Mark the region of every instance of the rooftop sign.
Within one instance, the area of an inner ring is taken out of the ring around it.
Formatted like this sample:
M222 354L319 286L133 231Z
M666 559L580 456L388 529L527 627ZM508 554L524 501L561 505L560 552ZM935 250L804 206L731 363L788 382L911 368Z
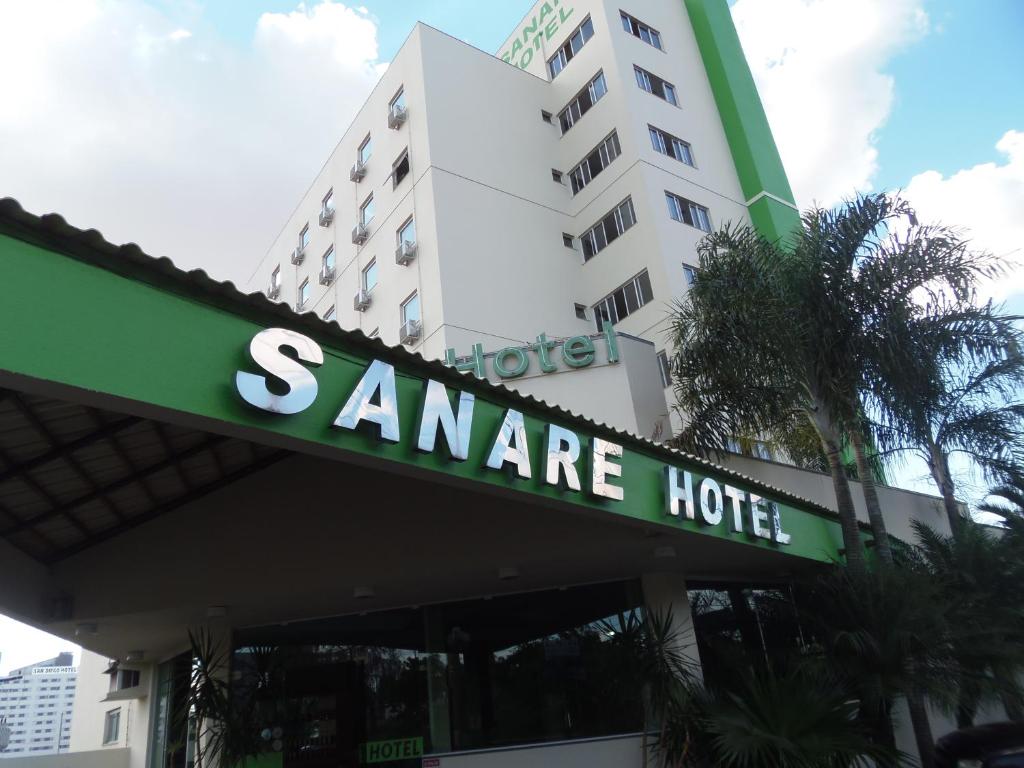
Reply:
M551 41L557 35L563 24L573 17L574 8L560 5L559 0L551 0L542 4L539 12L531 17L517 33L507 50L501 54L500 59L525 70L533 60L535 53L541 52L543 40Z

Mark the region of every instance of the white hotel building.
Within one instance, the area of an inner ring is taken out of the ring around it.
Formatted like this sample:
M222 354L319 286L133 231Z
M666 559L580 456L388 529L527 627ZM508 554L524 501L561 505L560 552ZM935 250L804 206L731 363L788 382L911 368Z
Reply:
M667 374L666 316L672 302L685 295L697 259L695 246L706 230L728 221L750 221L749 205L770 205L793 214L790 192L724 3L590 0L549 0L536 3L494 57L426 25L417 24L244 287L393 344L401 343L428 358L443 359L449 348L461 359L479 342L486 353L534 344L540 333L553 340L598 332L602 318L633 339L622 339L622 367L589 377L585 389L575 376L543 375L532 351L524 375L504 378L517 389L648 437L668 436L672 396ZM722 59L724 80L716 93L704 62ZM745 185L737 169L756 151ZM514 374L522 359L510 355L503 362ZM551 355L560 372L567 370L555 348ZM741 101L722 123L728 101ZM598 345L595 368L606 361ZM773 173L778 186L765 189ZM691 14L707 19L691 25Z
M73 664L72 653L61 653L56 657L14 670L5 676L0 676L0 715L10 730L7 748L0 751L0 759L6 758L50 755L69 750L72 719L72 710L75 698L78 670Z

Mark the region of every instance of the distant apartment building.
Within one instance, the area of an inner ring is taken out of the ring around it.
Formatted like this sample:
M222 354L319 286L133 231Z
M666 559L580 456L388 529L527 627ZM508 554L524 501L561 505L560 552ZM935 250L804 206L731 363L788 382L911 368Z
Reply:
M72 715L77 683L78 668L74 666L72 653L64 652L53 658L14 670L9 674L0 678L0 720L5 721L9 731L7 748L0 751L0 758L55 754L69 749Z

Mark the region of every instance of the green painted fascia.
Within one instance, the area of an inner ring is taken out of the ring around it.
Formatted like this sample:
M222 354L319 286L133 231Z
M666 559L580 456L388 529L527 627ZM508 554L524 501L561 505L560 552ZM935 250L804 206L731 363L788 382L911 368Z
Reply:
M510 489L536 499L613 517L623 517L819 562L839 560L841 533L835 515L761 489L756 482L592 425L587 425L540 403L505 393L492 386L405 353L369 349L366 343L325 323L310 324L302 316L245 306L239 309L107 269L33 243L0 234L0 283L7 287L0 311L0 380L19 380L28 390L54 383L118 399L127 413L151 413L154 406L192 424L203 422L213 432L247 430L250 439L262 432L308 446L320 455L325 447L336 450L339 461L356 454L473 484ZM624 445L622 480L626 501L617 502L565 491L533 480L514 480L503 473L482 468L495 433L509 405L524 413L531 458L539 471L546 423L571 428L584 441L595 435ZM287 327L312 337L324 350L324 364L315 370L320 395L308 409L289 417L248 408L233 388L236 370L253 370L245 352L252 337L267 326ZM727 524L707 527L688 519L665 516L662 473L667 463L692 472L695 486L706 476L778 502L792 544L781 548L765 540L727 531ZM423 454L412 447L420 400L428 376L477 394L468 462L448 462L440 452ZM335 429L330 426L374 356L395 364L402 440L397 444L385 444L362 432ZM182 275L156 261L151 271Z
M775 241L800 225L793 194L741 44L726 0L683 0L687 10L735 165L742 191L749 206L752 223L765 237Z

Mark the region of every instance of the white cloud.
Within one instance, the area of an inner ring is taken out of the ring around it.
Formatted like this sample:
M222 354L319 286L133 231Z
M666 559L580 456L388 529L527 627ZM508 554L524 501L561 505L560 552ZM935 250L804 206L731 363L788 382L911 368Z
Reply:
M890 114L894 97L894 79L884 71L891 57L928 32L929 22L920 0L777 0L738 0L731 11L799 205L833 204L856 190L868 191L877 168L876 136Z
M1009 261L1010 271L1005 277L984 286L985 298L1004 299L1012 294L1024 291L1024 175L1024 132L1010 129L994 145L1005 161L1001 163L989 162L961 170L946 178L933 169L914 176L904 190L905 195L915 207L921 220L965 228L973 243L980 249L988 250Z
M76 662L80 657L80 648L76 645L5 616L0 616L0 675L6 674L15 669L55 657L61 652L70 651L75 654Z
M94 0L35 0L0 4L0 69L6 73L0 109L0 195L16 196L31 212L59 212L77 226L98 228L114 242L136 241L153 255L167 255L185 267L203 266L219 276L236 276L262 254L380 75L376 26L372 19L339 3L324 2L287 13L266 13L258 20L249 46L234 46L215 37L199 19L190 18L188 26L139 0L105 3Z

